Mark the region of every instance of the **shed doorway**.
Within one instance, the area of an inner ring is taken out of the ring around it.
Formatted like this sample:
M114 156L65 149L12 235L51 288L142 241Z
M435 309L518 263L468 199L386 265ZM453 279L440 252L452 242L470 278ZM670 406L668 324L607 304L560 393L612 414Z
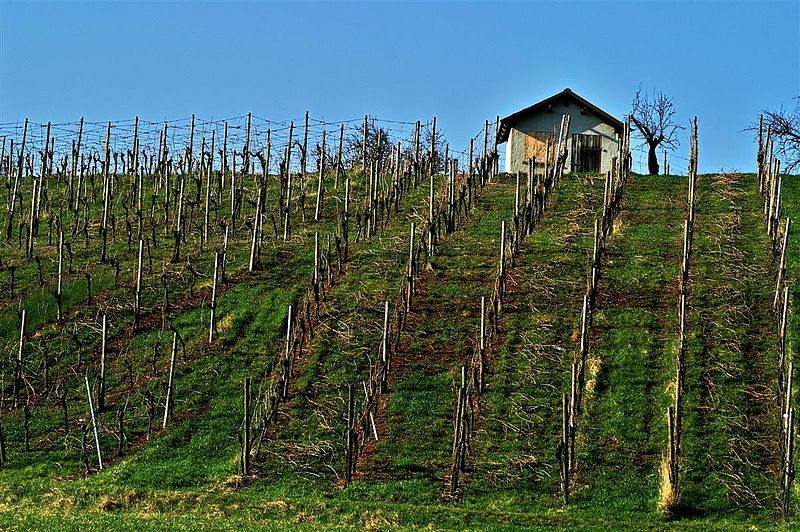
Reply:
M601 136L589 134L574 134L572 137L571 162L572 172L577 173L599 173L601 164L601 155L602 151L601 144Z
M548 141L550 144L550 149L549 154L552 162L555 150L555 134L551 131L525 131L524 156L524 161L528 162L531 158L535 158L535 169L543 171L548 153Z

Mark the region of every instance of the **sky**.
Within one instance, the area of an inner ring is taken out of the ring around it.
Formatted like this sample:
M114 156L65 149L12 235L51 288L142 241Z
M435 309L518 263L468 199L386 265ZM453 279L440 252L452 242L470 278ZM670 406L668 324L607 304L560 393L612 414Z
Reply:
M687 125L693 115L699 116L700 172L727 170L751 171L756 167L753 133L743 132L763 108L791 107L800 92L800 2L481 2L477 1L419 2L21 2L0 0L0 123L30 121L121 120L138 116L155 121L186 117L193 113L205 117L239 116L248 112L277 121L299 117L306 111L332 121L358 118L366 114L392 120L427 121L434 115L452 146L464 144L481 129L484 119L508 115L568 87L616 117L625 117L638 86L673 96L679 122ZM678 166L686 166L688 127L675 154ZM646 158L638 152L633 160L640 169Z

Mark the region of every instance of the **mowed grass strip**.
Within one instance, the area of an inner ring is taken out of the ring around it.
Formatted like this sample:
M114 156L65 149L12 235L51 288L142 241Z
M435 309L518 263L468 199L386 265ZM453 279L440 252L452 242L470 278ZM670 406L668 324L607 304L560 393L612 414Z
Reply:
M655 514L658 492L658 468L666 433L662 422L667 405L674 346L671 339L677 332L675 294L682 238L686 188L683 178L658 176L632 176L625 191L621 210L608 241L603 261L591 336L585 411L579 423L578 466L574 506L580 510L600 509L608 516L625 513Z
M475 471L464 490L464 502L475 505L487 504L507 512L533 507L544 513L560 506L557 497L559 479L555 453L561 430L561 398L569 383L569 368L576 349L582 299L586 289L586 277L593 232L593 222L602 204L603 179L584 179L568 176L559 183L544 219L523 245L511 274L511 299L501 319L502 343L491 358L482 418L475 448Z
M730 174L700 176L695 267L693 275L690 321L690 348L687 361L687 403L685 459L687 470L684 502L688 512L715 514L733 512L771 518L776 509L779 486L776 432L779 418L775 397L777 382L777 327L771 311L774 281L769 240L765 233L761 212L761 202L753 176Z
M368 476L378 477L376 481L402 484L411 483L421 492L433 496L441 489L449 466L453 426L454 383L460 376L460 366L470 364L476 348L480 321L480 297L491 297L498 269L501 222L505 220L509 228L513 216L515 179L510 176L502 176L486 187L470 216L456 234L451 235L439 246L418 283L419 291L406 330L401 334L400 347L393 360L388 394L383 397L384 432L365 466Z

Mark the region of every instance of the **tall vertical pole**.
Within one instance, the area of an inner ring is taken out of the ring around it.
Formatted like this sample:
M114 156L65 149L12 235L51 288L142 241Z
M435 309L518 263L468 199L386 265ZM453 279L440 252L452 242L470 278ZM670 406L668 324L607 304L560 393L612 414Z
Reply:
M187 158L187 164L188 174L192 174L193 164L193 145L194 141L195 121L195 117L194 112L191 116L190 132L188 149Z
M89 384L88 375L85 375L85 382L86 388L92 422L96 448L98 460L99 469L102 470L103 466L102 457L96 420L94 408L92 400L91 391Z
M165 407L162 428L166 428L167 424L172 412L172 408L174 393L174 377L176 361L177 343L177 332L173 330L173 339L171 351L170 364L167 387L167 394L165 402Z
M98 409L102 412L105 408L105 403L106 375L106 352L107 330L107 316L105 313L102 318L102 327L100 367L100 373L98 385Z

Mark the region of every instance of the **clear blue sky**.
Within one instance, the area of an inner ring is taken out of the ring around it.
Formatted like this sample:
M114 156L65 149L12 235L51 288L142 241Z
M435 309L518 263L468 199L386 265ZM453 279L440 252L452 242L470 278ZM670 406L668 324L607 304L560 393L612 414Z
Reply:
M242 115L248 112L278 120L300 117L307 108L313 116L334 120L356 118L366 113L383 118L424 121L435 115L451 143L459 146L479 130L485 118L508 114L568 87L618 117L625 115L638 84L663 90L674 97L680 121L686 124L694 113L700 118L700 171L754 169L752 135L740 132L765 107L789 106L800 92L800 2L432 2L428 3L386 2L308 3L248 2L156 3L134 2L0 2L0 123L29 118L34 121L115 120L139 116L152 120L183 118L193 113L206 118ZM685 156L689 146L684 138L677 154Z

